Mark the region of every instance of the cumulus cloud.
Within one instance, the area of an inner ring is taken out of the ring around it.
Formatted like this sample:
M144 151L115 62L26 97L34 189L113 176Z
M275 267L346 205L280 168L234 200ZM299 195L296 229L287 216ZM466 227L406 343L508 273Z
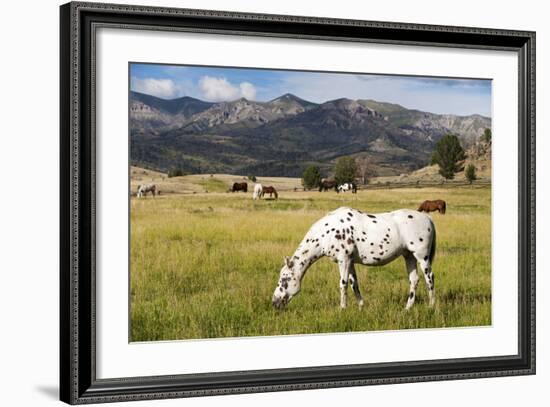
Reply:
M241 82L238 86L231 83L226 79L222 77L203 76L199 81L199 87L203 98L207 100L217 102L234 100L243 97L252 100L254 100L256 96L256 89L254 85L248 82Z
M253 84L252 84L248 82L243 82L238 86L240 86L240 90L243 97L248 98L246 99L254 100L256 96L256 89Z
M180 90L178 86L173 80L169 79L141 78L137 78L135 76L132 80L132 90L154 96L167 99L174 98L178 96Z

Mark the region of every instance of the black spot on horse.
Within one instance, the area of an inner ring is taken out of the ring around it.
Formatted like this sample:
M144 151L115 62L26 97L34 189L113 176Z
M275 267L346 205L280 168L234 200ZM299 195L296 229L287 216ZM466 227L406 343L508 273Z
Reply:
M389 235L388 234L384 235L388 238L389 238Z
M376 261L380 261L382 259L375 257L372 258Z
M328 226L328 223L325 223L325 226Z
M385 253L382 251L378 253L380 254L378 255L382 255Z
M331 249L334 249L334 245L331 245Z
M410 292L409 297L411 300L414 296L414 292Z
M423 238L419 238L419 241L422 242L423 242Z
M294 259L299 260L299 257L297 256L293 256Z
M352 243L353 245L353 239L352 241L349 237L347 240L347 243L351 245Z
M350 212L347 213L349 217L353 217L353 214Z
M344 249L345 248L344 244L341 244L341 248Z
M369 244L372 246L375 244L372 242Z
M309 251L310 250L305 250L301 253L304 255L308 253Z
M341 221L339 222L344 223L344 220L342 219L339 220Z
M350 218L346 218L346 219L349 223L350 219Z
M413 216L412 215L408 215L408 218L413 219Z
M411 241L410 244L413 245L414 245L414 242Z
M345 253L346 254L348 254L348 250L346 248Z
M366 232L362 231L362 234L365 235L366 235Z
M332 228L331 231L335 231L335 228Z
M429 231L427 232L431 232L431 229L430 228L426 229Z
M341 239L341 235L340 234L336 234L335 237L338 241L339 240Z
M348 233L350 233L350 229L348 228L346 228L346 233L350 234Z
M369 214L366 215L370 218L376 218L376 216Z
M354 226L350 225L351 230L354 230Z
M428 256L424 256L424 259L422 260L427 261L428 260Z
M376 224L378 222L375 220L371 221Z

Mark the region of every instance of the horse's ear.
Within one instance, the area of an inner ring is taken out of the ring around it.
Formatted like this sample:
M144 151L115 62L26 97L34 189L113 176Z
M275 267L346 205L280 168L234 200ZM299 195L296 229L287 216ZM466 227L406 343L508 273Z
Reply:
M288 268L292 268L294 264L294 262L287 256L285 256L284 261L285 259L285 263Z

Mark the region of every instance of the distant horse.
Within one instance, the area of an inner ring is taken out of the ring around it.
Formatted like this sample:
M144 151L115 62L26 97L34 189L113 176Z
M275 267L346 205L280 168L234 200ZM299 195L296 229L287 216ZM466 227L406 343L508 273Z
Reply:
M257 183L256 183L254 187L253 196L253 200L260 199L262 195L262 191L263 189L261 184Z
M245 182L239 182L241 183L235 182L232 187L232 190L230 191L235 192L242 191L246 193L248 190L248 184Z
M278 200L278 194L276 190L273 186L264 186L262 190L261 197L262 197L267 193L269 193L270 197L271 199L274 194L276 200L277 198Z
M320 183L319 188L319 192L326 191L327 191L330 189L336 189L337 185L336 181L332 180L322 180Z
M428 215L405 209L379 214L369 214L347 207L341 207L315 222L306 234L291 258L287 257L280 273L280 277L272 298L272 303L275 308L282 308L300 291L302 279L310 266L325 255L338 263L340 274L340 306L344 309L347 305L347 289L349 281L360 307L364 302L360 292L354 263L375 266L379 266L387 264L400 256L404 256L410 284L406 309L410 309L415 301L416 291L418 280L417 261L424 276L428 291L430 306L434 305L434 275L432 269L436 248L436 232L434 224Z
M443 200L437 200L429 201L431 200L427 200L422 203L418 209L419 212L426 212L428 213L436 210L441 214L445 214L446 212L446 202Z
M153 198L156 194L156 185L154 184L148 184L144 185L139 185L137 189L137 197L140 198L146 196L148 192L152 192Z
M349 191L351 190L353 194L357 193L357 186L355 183L351 182L347 182L342 184L337 187L337 193Z

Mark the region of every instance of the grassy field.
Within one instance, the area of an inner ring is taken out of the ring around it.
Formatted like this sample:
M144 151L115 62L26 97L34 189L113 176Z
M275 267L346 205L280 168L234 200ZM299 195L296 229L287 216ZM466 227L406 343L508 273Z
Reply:
M395 189L360 191L357 195L328 192L282 192L279 200L252 201L251 194L218 192L172 195L131 200L131 341L173 340L177 339L319 333L442 327L491 325L491 190L486 187L454 187L450 188ZM372 213L402 208L417 208L420 201L437 198L446 199L448 207L447 215L432 214L437 230L437 249L434 267L437 305L429 309L423 278L419 284L416 303L410 311L404 311L408 290L408 282L403 259L398 259L384 267L357 266L358 278L366 305L359 310L350 288L347 310L339 309L339 275L337 266L324 257L309 269L302 284L302 290L284 311L273 310L271 299L285 255L291 255L312 223L329 211L344 205ZM222 184L213 179L197 179L211 191L223 190Z

